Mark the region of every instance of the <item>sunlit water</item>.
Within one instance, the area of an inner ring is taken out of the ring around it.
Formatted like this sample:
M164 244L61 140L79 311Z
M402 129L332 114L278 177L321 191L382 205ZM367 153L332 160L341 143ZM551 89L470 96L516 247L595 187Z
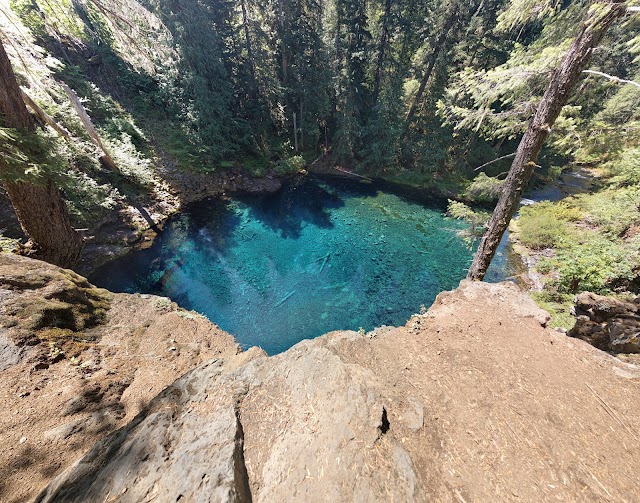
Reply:
M289 183L276 194L195 203L171 220L150 249L133 253L98 270L90 279L96 284L114 291L152 293L167 296L185 308L198 311L235 336L244 347L259 345L271 354L283 351L299 341L337 329L369 330L377 326L402 324L423 305L428 307L439 292L454 288L465 275L472 257L472 249L457 235L465 224L443 217L444 206L387 186L337 178L307 178ZM503 247L489 274L489 280L500 280L509 275Z

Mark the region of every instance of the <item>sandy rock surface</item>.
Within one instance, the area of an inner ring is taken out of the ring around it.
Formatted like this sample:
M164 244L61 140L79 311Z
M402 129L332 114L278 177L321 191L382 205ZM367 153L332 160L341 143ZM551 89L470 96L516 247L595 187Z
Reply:
M240 351L233 338L199 315L182 310L165 298L136 295L113 294L94 287L78 274L37 261L0 252L0 412L0 502L29 501L59 472L85 453L96 441L128 423L159 393L183 374L203 362L234 355Z
M123 429L107 437L55 479L40 496L39 501L301 501L310 502L341 501L634 501L638 498L640 443L636 426L640 420L640 367L623 363L583 342L544 328L549 317L515 286L463 282L458 290L442 294L428 313L412 317L403 328L383 327L364 335L353 332L336 332L297 345L280 355L271 358L256 350L204 363L171 385Z

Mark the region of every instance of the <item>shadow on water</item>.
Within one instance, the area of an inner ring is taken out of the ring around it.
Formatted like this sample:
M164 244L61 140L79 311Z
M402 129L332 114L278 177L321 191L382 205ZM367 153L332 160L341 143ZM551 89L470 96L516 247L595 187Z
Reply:
M282 190L274 194L262 196L242 196L237 199L248 205L250 209L250 218L260 221L266 226L280 233L283 238L299 238L304 226L311 225L330 230L333 226L331 219L331 211L344 206L343 198L327 186L310 181L306 176L284 186Z

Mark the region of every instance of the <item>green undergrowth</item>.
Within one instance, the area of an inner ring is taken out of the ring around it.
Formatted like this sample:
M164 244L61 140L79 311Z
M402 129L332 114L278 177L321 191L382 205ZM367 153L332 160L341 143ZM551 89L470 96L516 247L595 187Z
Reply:
M608 168L605 188L592 194L583 194L567 198L559 202L543 202L524 207L520 213L520 217L513 226L515 238L525 249L525 253L533 254L538 259L533 269L543 277L544 291L535 293L534 297L540 306L551 313L554 326L569 328L574 324L569 311L576 293L589 291L604 295L624 296L638 293L640 274L640 186L633 175L635 166L627 165L624 154L620 163L604 165Z
M563 328L569 331L575 324L575 318L571 313L571 309L574 304L573 299L574 295L559 295L544 291L540 292L531 292L531 296L538 305L541 308L548 312L552 316L548 326L555 328Z
M496 177L489 177L484 173L480 173L470 183L462 194L465 199L471 201L478 203L495 203L499 198L504 182Z
M636 290L640 263L640 210L640 190L636 187L625 187L620 189L612 188L593 194L586 194L566 199L556 203L544 202L524 207L515 227L519 243L534 251L547 250L534 268L546 278L545 288L552 292L560 294L573 294L583 291L591 291L602 294Z
M4 236L0 233L0 252L13 252L18 249L19 245L19 240L12 238Z
M554 247L571 238L573 230L569 223L579 221L583 214L577 209L564 202L553 203L544 201L540 203L523 207L520 211L520 216L518 222L518 227L520 231L520 242L526 246L536 250Z
M464 221L469 224L469 228L459 232L459 234L468 241L481 236L491 216L491 214L487 211L472 207L464 203L449 199L447 209L447 214L449 217Z

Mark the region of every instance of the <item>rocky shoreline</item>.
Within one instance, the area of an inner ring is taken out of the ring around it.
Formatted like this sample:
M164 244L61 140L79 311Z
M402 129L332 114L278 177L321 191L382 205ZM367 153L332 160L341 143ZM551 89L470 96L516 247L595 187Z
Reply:
M157 182L153 200L145 209L156 226L154 230L141 214L140 210L130 205L123 208L107 221L102 222L88 233L80 261L75 269L82 274L88 274L101 265L137 249L143 249L152 245L155 237L163 227L169 217L178 212L186 205L208 198L241 193L268 193L280 190L283 179L270 170L264 177L258 178L251 176L241 169L236 168L213 174L201 173L187 173L173 170L160 171L162 181Z

